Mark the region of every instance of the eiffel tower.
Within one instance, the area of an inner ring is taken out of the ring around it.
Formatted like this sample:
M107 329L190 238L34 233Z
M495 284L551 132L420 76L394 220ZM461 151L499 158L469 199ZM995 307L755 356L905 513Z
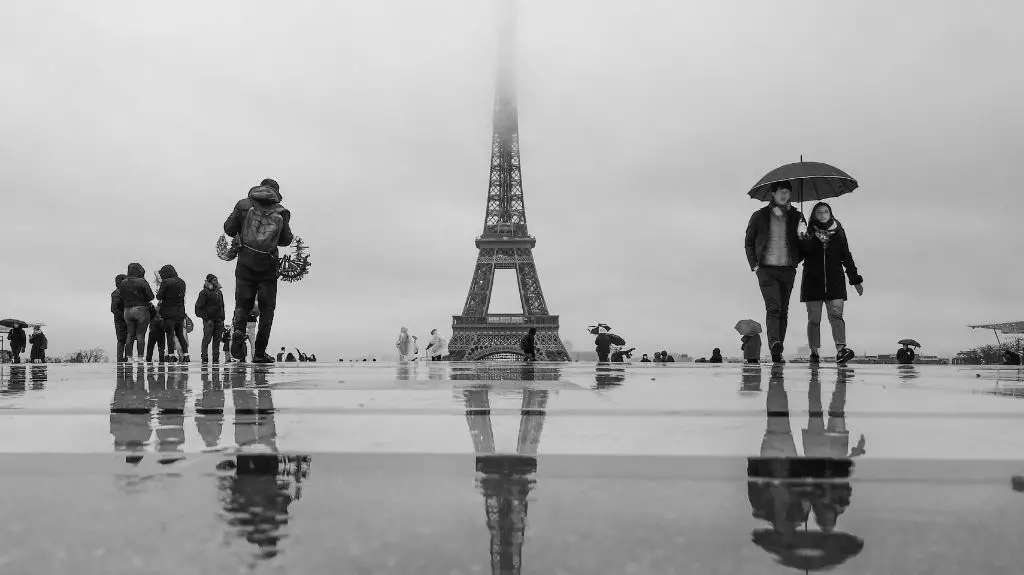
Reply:
M504 10L499 38L498 70L494 102L492 146L489 185L483 233L476 240L478 258L462 314L453 316L453 335L449 345L450 359L454 361L472 361L487 358L509 359L523 356L518 343L530 328L536 328L537 360L568 361L569 356L558 334L559 324L558 316L549 313L541 287L532 253L537 240L528 233L521 175L518 121L513 64L514 28L514 0L506 0L500 7ZM496 269L511 269L516 271L522 314L488 314Z
M481 474L477 483L484 497L488 529L490 533L490 555L492 575L516 575L520 573L528 507L527 498L536 483L532 476L537 470L537 453L544 422L549 391L524 389L516 454L496 454L490 417L489 388L463 390L467 421L476 451L476 469Z

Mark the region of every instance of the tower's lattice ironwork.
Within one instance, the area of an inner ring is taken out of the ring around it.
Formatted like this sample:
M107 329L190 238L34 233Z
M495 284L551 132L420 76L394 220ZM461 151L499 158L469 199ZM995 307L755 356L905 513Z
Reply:
M537 240L528 233L522 182L518 122L513 63L514 25L514 2L506 0L499 39L498 70L495 93L490 173L483 233L477 239L478 257L462 315L453 316L453 335L449 345L450 359L457 361L520 356L519 342L531 327L537 329L538 359L567 361L569 356L559 336L558 316L550 314L542 290L532 252ZM516 270L522 314L488 314L495 273L499 268Z

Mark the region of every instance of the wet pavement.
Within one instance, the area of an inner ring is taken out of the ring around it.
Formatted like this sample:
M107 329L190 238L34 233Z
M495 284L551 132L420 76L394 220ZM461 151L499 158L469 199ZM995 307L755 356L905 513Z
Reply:
M1011 489L1011 477L1024 474L1024 384L1021 371L961 366L745 366L542 364L319 364L262 367L155 365L119 368L113 365L1 366L0 371L0 573L671 573L754 574L830 570L834 573L1019 573L1024 571L1024 494Z

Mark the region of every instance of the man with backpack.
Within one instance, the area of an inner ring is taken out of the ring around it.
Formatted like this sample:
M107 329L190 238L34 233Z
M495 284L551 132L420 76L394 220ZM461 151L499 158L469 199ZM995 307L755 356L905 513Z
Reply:
M293 239L290 223L290 212L279 204L282 198L278 183L271 179L264 179L259 186L250 189L247 198L238 201L222 227L228 237L239 237L240 245L236 266L235 308L232 320L231 356L239 361L244 355L246 320L254 305L258 306L259 322L252 361L256 363L273 363L274 359L266 353L276 308L279 248L290 245Z

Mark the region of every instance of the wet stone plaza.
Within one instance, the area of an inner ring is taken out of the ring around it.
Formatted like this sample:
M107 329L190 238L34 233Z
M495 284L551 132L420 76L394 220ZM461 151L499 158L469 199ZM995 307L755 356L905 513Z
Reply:
M1023 570L1024 494L1013 478L1024 474L1024 384L1017 370L962 366L744 366L445 363L420 364L152 365L5 365L0 373L0 517L0 572L21 574L262 573L612 574L641 573L759 574L828 571L843 574L1012 574Z

